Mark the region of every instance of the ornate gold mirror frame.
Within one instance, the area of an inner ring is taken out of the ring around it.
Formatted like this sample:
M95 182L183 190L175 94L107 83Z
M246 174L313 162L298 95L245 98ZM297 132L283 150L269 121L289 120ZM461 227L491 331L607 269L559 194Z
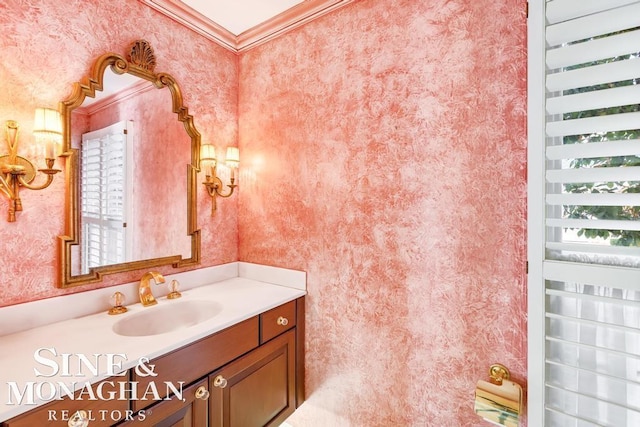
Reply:
M66 158L65 235L59 236L59 272L58 287L64 288L100 282L104 275L168 265L178 268L200 263L201 232L197 227L197 174L199 170L201 135L194 126L193 119L184 105L180 89L174 78L167 73L154 73L156 63L154 53L149 43L143 40L139 40L133 43L127 58L115 53L108 53L99 57L94 64L90 75L79 82L74 83L72 95L66 100L60 102L59 107L63 123L63 144L61 156ZM91 268L87 274L74 274L72 268L72 247L79 245L79 171L78 162L79 150L72 147L71 118L73 110L81 106L86 97L94 97L96 91L103 91L104 72L108 66L117 76L126 73L151 82L157 88L167 87L171 91L172 101L172 110L183 124L188 136L191 140L191 162L187 167L187 233L191 241L191 257L187 258L177 255L134 261Z

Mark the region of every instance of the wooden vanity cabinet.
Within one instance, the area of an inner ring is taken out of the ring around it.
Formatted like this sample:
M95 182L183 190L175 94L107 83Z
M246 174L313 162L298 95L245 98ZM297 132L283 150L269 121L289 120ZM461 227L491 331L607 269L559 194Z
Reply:
M259 427L280 425L304 400L304 348L304 298L300 298L268 311L246 321L152 361L158 374L153 381L176 381L198 375L207 370L208 376L183 392L186 403L173 399L147 407L141 401L136 405L145 412L145 425L193 427L205 426L216 427ZM208 401L192 396L206 383L209 393ZM222 363L235 354L239 356L228 363ZM208 419L208 424L201 424L201 419ZM145 381L133 375L134 380ZM215 364L217 369L208 369Z
M304 401L304 296L295 300L258 315L150 361L156 376L139 376L134 368L130 370L129 380L137 383L138 390L144 391L152 380L155 385L183 382L182 400L175 397L158 401L138 399L88 402L64 400L50 403L2 423L2 427L30 427L44 425L67 426L69 417L77 410L88 410L94 415L88 426L117 426L242 427L278 426ZM50 410L69 410L66 420L52 422L47 419ZM103 421L97 417L99 410L128 416L112 422L107 416ZM116 383L128 377L118 377L110 380Z

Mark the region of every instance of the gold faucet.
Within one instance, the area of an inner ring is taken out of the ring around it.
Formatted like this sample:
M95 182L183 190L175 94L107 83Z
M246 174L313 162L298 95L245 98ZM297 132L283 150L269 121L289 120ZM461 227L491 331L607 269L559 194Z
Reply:
M151 271L144 274L140 280L139 289L139 294L141 303L144 307L153 305L158 304L152 293L150 285L150 280L152 279L155 281L156 285L165 282L163 275L155 271Z

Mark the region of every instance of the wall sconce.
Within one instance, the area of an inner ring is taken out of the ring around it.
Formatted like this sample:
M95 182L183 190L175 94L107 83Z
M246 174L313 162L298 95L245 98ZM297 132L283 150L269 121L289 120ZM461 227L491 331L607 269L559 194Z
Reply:
M201 147L201 163L206 175L203 183L206 187L209 194L212 198L212 209L211 214L214 215L216 210L216 200L217 196L225 198L229 197L233 194L234 190L237 186L235 183L235 170L239 165L239 150L235 147L228 147L226 151L225 163L230 169L230 184L228 184L229 190L226 194L222 192L223 188L222 180L217 175L217 160L215 147L210 144L203 144Z
M19 125L16 121L10 120L5 123L6 139L8 147L8 154L0 156L0 192L6 195L9 200L8 217L8 222L16 222L15 211L22 211L22 204L19 194L20 186L32 190L40 190L48 187L52 182L55 174L61 171L53 168L57 151L57 146L62 140L62 127L59 112L53 109L43 108L36 108L34 127L33 132L37 141L45 144L45 156L46 168L36 170L47 175L46 181L40 185L30 185L37 173L34 165L27 159L18 155L19 131Z

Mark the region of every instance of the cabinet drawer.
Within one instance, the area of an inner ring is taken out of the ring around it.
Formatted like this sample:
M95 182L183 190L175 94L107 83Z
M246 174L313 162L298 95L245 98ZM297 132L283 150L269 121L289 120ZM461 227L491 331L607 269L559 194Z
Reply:
M152 380L162 398L167 395L164 385L167 381L176 384L181 381L186 385L201 378L221 366L257 347L259 343L259 322L256 316L224 330L151 361L150 365L154 365L154 372L157 376L140 376L136 374L135 369L132 370L132 380L138 382L138 390L143 394ZM154 403L153 400L132 400L132 409L137 411Z
M260 342L263 343L296 326L296 302L295 300L268 311L260 315Z
M85 411L91 426L110 426L125 419L130 413L128 400L119 400L118 382L128 381L128 376L106 379L102 387L99 382L91 386L97 400L88 400L87 391L78 397L81 390L75 393L77 399L71 399L67 398L51 402L4 422L3 427L63 426L67 427L70 418L78 411ZM111 392L115 392L113 400L99 400L100 395L109 396ZM84 400L79 400L81 396Z

